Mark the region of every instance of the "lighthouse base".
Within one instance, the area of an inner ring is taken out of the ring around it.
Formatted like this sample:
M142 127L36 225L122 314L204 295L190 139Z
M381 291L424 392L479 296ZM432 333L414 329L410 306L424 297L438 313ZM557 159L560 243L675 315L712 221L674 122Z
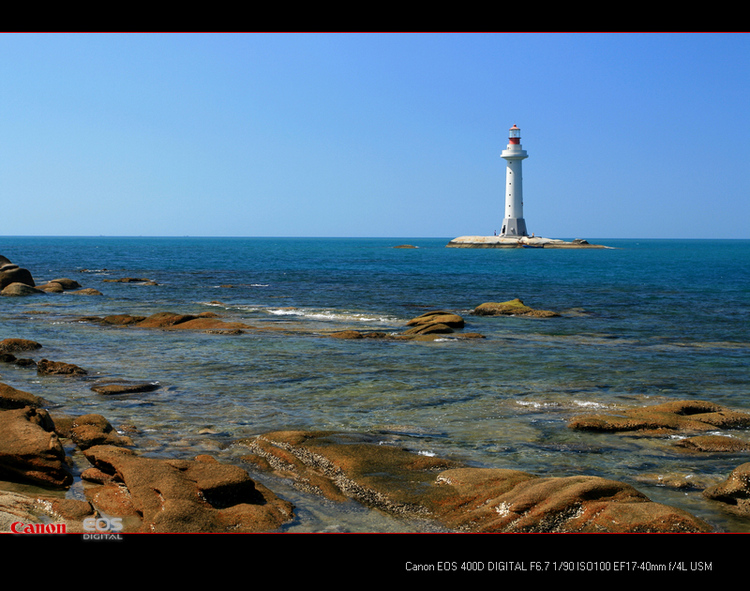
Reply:
M503 220L503 225L500 236L505 237L521 237L528 236L525 220L524 218L507 218Z

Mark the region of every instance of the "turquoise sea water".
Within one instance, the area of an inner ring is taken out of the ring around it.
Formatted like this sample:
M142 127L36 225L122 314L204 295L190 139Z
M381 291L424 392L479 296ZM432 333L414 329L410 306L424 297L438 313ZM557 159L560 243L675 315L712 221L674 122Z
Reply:
M135 424L138 449L151 455L188 457L207 452L222 460L239 462L243 451L230 445L233 440L277 429L331 429L379 433L414 450L458 459L477 465L518 469L542 475L594 474L629 482L653 499L687 509L725 531L750 531L750 524L730 516L700 495L699 488L675 490L660 484L671 477L710 485L750 458L748 454L690 454L676 451L670 440L573 432L566 425L573 416L682 399L708 399L750 413L750 240L589 240L614 248L599 250L509 249L446 249L447 239L139 238L1 237L0 254L32 272L37 283L65 276L102 291L103 297L62 294L0 299L0 338L21 337L41 342L45 358L77 364L90 371L89 379L40 378L32 369L0 366L0 381L44 397L54 403L53 413L101 413L114 424ZM376 515L357 506L337 506L304 496L284 483L253 474L299 507L299 518L288 531L410 531L418 526ZM226 319L291 330L227 335L102 327L81 318L125 313L145 315L161 311L192 313L214 311ZM409 319L432 309L450 309L464 316L468 330L487 336L481 340L442 339L434 343L329 339L325 334L342 329L401 331ZM519 297L530 306L564 313L554 319L482 318L469 314L477 304ZM103 397L90 391L91 381L103 377L158 381L163 388L153 393L116 397ZM159 285L104 282L123 277L147 277ZM392 248L407 242L417 249Z

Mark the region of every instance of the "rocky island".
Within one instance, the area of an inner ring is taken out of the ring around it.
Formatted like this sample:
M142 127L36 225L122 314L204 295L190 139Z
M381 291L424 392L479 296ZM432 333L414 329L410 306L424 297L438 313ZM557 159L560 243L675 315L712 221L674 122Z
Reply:
M583 239L575 239L571 241L539 237L533 236L517 236L513 237L495 236L463 236L452 239L446 246L453 248L594 248L598 249L611 248L603 245L593 244Z

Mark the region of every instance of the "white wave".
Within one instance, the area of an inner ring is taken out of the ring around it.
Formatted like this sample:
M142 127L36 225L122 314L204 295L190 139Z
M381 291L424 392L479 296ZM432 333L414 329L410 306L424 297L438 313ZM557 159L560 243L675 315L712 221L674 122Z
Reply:
M311 320L342 322L383 323L392 323L398 321L394 318L385 316L368 314L364 313L323 310L313 310L298 308L270 308L266 311L271 315L280 316L295 316Z

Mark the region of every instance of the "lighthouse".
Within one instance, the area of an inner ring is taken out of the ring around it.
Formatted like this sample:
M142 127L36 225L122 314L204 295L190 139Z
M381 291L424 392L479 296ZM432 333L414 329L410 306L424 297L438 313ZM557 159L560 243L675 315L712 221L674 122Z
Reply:
M523 150L520 141L520 129L514 124L509 131L509 142L506 149L502 151L501 157L507 161L505 191L505 209L502 229L500 235L502 237L516 237L528 236L526 225L523 215L522 161L528 157L527 152Z

